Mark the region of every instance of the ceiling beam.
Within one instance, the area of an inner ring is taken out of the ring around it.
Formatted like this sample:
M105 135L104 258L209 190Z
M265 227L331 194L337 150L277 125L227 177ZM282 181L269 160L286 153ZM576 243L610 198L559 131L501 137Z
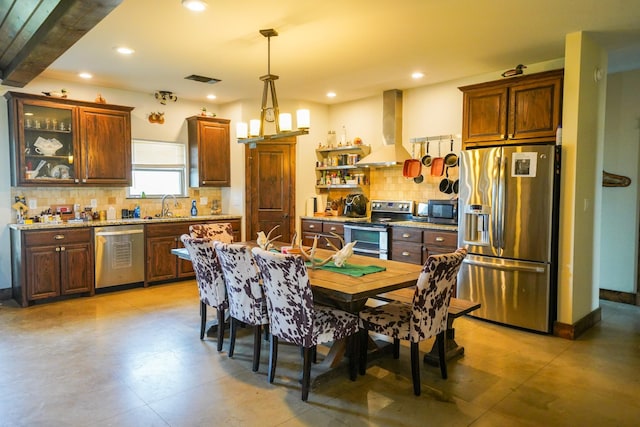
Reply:
M64 0L59 3L25 45L2 72L2 84L8 86L23 87L35 78L85 34L90 30L122 2L122 0Z

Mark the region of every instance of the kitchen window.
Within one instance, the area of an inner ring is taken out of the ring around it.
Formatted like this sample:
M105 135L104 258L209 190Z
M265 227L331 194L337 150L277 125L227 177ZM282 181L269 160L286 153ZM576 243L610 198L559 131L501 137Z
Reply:
M186 144L178 142L171 142L144 140L138 140L134 139L132 143L132 184L128 192L128 197L142 197L142 192L147 197L160 197L166 194L173 194L177 196L187 196L186 181L187 181Z

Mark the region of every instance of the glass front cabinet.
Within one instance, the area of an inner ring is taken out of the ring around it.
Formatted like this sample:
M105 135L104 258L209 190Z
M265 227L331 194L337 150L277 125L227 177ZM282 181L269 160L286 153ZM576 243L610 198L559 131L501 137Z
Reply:
M130 107L117 106L78 101L13 92L7 92L9 116L9 132L11 144L11 177L13 186L72 185L131 185L131 154Z

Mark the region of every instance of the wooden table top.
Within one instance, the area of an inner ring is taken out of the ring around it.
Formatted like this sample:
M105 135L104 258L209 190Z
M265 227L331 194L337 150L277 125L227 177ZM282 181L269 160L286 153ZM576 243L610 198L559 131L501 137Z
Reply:
M361 265L375 265L385 267L385 271L365 275L357 277L321 269L314 269L308 268L308 275L316 297L320 293L336 303L342 308L352 311L356 311L363 306L367 299L382 293L391 291L409 286L415 285L422 269L421 265L412 264L389 260L385 260L357 255L353 255L348 260L348 264ZM174 254L184 259L189 259L187 249L181 248L170 251ZM318 258L324 259L333 252L322 249L318 249L316 254ZM253 247L257 244L253 241L250 242L239 242Z

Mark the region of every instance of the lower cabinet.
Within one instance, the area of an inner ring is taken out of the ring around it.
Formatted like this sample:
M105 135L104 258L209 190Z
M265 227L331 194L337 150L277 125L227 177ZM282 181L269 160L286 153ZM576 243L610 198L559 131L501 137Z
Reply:
M317 247L325 249L333 249L327 240L329 240L333 245L339 249L343 247L340 238L344 239L344 225L341 223L333 221L312 220L302 219L301 222L302 237L301 242L303 246L312 246L316 234L319 238ZM338 238L331 233L333 233L339 236Z
M234 241L240 241L241 237L241 229L240 220L222 220L220 221L201 221L172 223L146 224L146 252L145 285L150 283L190 278L196 277L191 262L180 259L171 253L172 249L183 247L180 237L183 234L189 234L189 225L196 224L222 222L230 222L234 231Z
M457 231L425 229L416 227L398 227L394 226L392 229L391 254L391 259L395 261L399 261L417 264L423 264L429 255L439 254L452 252L456 250L457 240Z
M13 298L24 307L33 301L61 296L81 293L94 294L94 265L93 234L90 228L84 229L59 229L43 231L25 231L11 230L13 253Z

